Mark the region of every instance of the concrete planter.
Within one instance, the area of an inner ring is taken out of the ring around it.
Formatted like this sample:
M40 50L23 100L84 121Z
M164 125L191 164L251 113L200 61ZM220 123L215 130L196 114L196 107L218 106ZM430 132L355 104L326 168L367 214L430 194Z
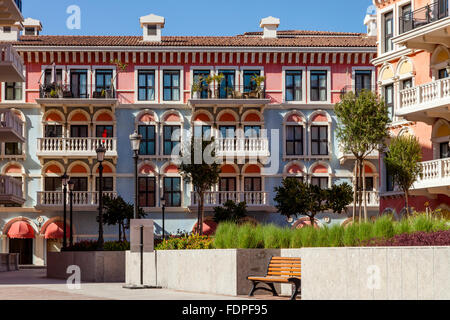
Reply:
M405 299L450 299L450 247L375 247L373 248L314 248L267 250L260 249L252 250L233 249L227 250L197 250L157 251L144 254L144 284L161 286L165 288L195 292L229 295L235 296L248 294L251 284L246 278L250 275L264 275L271 256L302 257L302 300L318 300L345 299L349 300L384 299L392 300ZM140 284L140 253L126 252L126 284ZM291 295L291 285L281 285L282 295Z
M88 252L49 252L47 255L47 278L66 279L70 276L67 272L67 268L72 265L80 267L81 273L81 282L125 282L125 251L90 251Z

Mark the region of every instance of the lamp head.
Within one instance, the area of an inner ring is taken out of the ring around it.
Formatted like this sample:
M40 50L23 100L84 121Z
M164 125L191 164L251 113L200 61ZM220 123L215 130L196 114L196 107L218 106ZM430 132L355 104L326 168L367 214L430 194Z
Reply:
M103 162L104 160L105 155L106 151L106 148L102 145L100 145L96 150L97 155L97 159L99 162Z
M135 130L133 134L129 136L130 141L132 150L135 152L138 152L140 148L140 141L141 143L142 136L138 134L139 133Z
M68 183L69 179L69 177L66 172L61 176L63 186L66 187Z

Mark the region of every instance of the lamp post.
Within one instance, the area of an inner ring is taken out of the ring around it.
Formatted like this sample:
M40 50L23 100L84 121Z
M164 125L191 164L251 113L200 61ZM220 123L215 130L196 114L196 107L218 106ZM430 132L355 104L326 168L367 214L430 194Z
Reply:
M104 239L103 238L103 167L102 163L104 160L105 155L106 151L106 148L101 144L96 150L97 156L97 160L99 163L99 188L98 201L99 227L98 244L97 242L98 248L98 250L103 250Z
M67 186L69 178L69 177L65 172L61 177L63 188L63 225L64 223L63 230L63 244L62 251L66 250L67 246L67 236L66 232L67 218L67 208L66 204L67 200Z
M164 195L161 199L162 213L162 237L164 241L165 239L165 211L166 201Z
M75 183L71 180L69 180L68 184L69 190L70 212L70 217L69 244L70 247L73 247L73 192L75 185ZM66 227L64 224L64 228L66 228Z
M139 206L138 199L138 168L137 170L139 157L140 143L142 138L141 134L140 136L136 130L135 130L133 134L129 136L131 147L134 153L133 157L134 161L134 185L135 183L134 190L135 194L134 201L134 219L138 219Z

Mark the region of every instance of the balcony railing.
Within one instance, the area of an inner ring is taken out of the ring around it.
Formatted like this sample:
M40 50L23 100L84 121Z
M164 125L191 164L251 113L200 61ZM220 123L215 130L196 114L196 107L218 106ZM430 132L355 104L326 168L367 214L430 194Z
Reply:
M412 12L407 12L403 14L400 18L400 22L401 34L418 28L436 21L440 20L449 16L448 0L439 0L434 2L416 10Z
M233 154L237 156L246 156L257 155L261 156L265 155L269 155L269 143L267 138L216 138L217 147L216 152L220 155Z
M245 202L249 207L256 206L264 206L268 205L268 193L260 191L244 191L246 192L228 191L224 192L220 191L216 191L212 192L205 192L204 207L213 207L220 206L224 204L228 201L232 201L236 203ZM191 194L191 206L197 206L199 199L197 193L193 192Z
M346 160L351 159L355 159L355 157L353 153L349 152L344 152L343 147L339 146L338 158L341 162L341 164L345 162ZM378 159L379 157L379 152L378 150L374 150L369 154L367 155L367 159Z
M0 81L9 82L20 82L25 81L24 72L24 66L22 60L20 56L11 44L0 44L0 65L2 68L0 74ZM9 67L9 69L2 69L6 67Z
M22 203L25 201L23 198L22 182L19 180L9 176L0 176L0 203Z
M366 194L367 206L370 207L376 207L380 205L380 199L379 192L377 191L367 191L365 192ZM362 194L363 200L363 206L364 204L364 194ZM353 206L353 203L349 205L349 206ZM358 192L357 195L358 197Z
M64 196L62 191L46 191L42 192L37 192L37 205L44 207L62 207L64 202ZM99 192L79 191L73 191L73 207L89 207L98 206ZM103 191L103 196L108 196L112 198L117 197L117 192ZM69 205L69 192L67 192L66 204Z
M0 142L22 142L25 140L23 136L23 122L15 113L10 110L0 110Z
M420 105L426 106L432 104L436 106L441 100L450 98L450 78L447 78L439 80L419 86L402 90L400 93L400 103L399 110L410 108L414 109ZM442 101L448 104L448 102Z
M40 98L43 99L105 99L116 99L117 95L114 88L110 89L106 89L94 86L82 85L75 85L55 83L49 84L40 84Z
M445 187L449 188L450 184L450 157L445 159L441 159L424 162L421 163L422 175L414 185L414 189L420 189L425 188L429 189L434 187L438 188Z
M191 99L197 100L198 99L266 99L265 87L264 85L258 86L242 86L244 85L227 86L221 85L213 87L212 85L208 86L207 85L200 88L193 86L191 90Z
M68 156L72 155L77 156L95 156L97 148L102 144L106 149L106 157L117 155L117 138L93 138L89 137L83 138L72 138L56 137L58 138L50 137L45 138L38 138L38 147L37 156L58 156L56 155L64 156Z

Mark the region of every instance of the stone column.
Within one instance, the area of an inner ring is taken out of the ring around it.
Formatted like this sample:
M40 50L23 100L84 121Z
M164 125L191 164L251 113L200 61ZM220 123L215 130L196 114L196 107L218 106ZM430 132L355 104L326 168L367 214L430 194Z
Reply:
M1 253L8 253L7 242L8 240L7 235L2 235L0 236L1 244Z
M37 234L35 240L34 253L33 255L34 259L33 264L41 266L45 265L45 236L40 234Z

